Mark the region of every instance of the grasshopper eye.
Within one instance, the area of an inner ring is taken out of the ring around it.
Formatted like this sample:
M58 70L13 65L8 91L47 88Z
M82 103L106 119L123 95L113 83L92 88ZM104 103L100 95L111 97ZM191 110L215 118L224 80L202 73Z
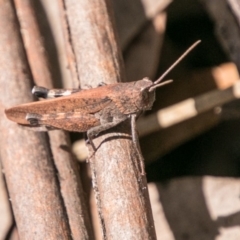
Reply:
M149 95L148 97L148 92L147 91L143 91L142 94L142 103L140 104L143 104L144 106L148 103Z
M148 92L148 90L146 90L142 92L142 94L141 105L143 110L150 110L152 106L155 99L155 92Z
M142 94L142 99L144 102L147 101L148 97L148 92L147 91L143 91Z

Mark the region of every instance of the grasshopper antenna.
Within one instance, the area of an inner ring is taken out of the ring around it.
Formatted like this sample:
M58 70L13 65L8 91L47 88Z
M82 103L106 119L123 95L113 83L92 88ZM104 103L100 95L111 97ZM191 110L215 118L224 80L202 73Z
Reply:
M187 56L189 52L193 50L201 41L202 40L198 40L187 49L173 64L158 78L149 89L149 92L153 91L154 89L158 87L169 83L173 81L172 80L166 81L162 83L159 83L177 64L185 58L185 56Z

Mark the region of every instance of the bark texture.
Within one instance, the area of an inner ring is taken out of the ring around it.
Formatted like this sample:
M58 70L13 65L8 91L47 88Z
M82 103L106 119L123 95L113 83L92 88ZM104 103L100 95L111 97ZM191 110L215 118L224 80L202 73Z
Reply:
M71 146L68 134L63 131L57 130L55 131L50 131L49 134L50 144L53 155L55 165L58 173L61 192L66 209L73 239L93 239L93 234L90 219L85 200L85 196L83 190L79 172L79 168L76 160L71 153ZM26 51L36 85L43 86L49 88L53 88L53 79L51 73L51 67L47 52L45 47L44 36L42 35L39 23L41 19L37 19L37 7L32 0L15 0L15 3L18 16L23 34L23 40Z
M14 213L19 233L20 239L71 239L70 231L64 206L59 189L59 185L47 140L46 135L42 133L27 131L6 119L4 109L15 105L33 100L30 91L32 83L31 73L28 64L24 50L19 28L12 1L6 1L0 0L0 62L0 87L1 91L0 102L1 120L0 124L1 132L1 159L10 195Z
M102 227L104 239L156 239L156 238L146 182L146 177L142 175L139 162L140 158L138 153L131 140L130 125L127 120L125 123L102 134L94 140L95 145L99 147L95 153L90 154L89 158L92 170L94 187L96 195ZM102 83L114 83L126 80L123 71L121 53L120 55L112 19L111 7L109 1L99 0L95 1L81 0L65 0L64 3L67 19L69 26L69 32L73 51L74 51L79 79L83 88L90 86L95 87Z

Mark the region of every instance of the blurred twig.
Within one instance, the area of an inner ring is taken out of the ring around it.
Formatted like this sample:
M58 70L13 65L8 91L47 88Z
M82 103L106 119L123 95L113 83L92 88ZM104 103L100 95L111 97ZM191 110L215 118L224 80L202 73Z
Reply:
M213 19L215 26L215 32L219 42L222 46L225 52L229 57L236 65L239 71L240 69L240 59L239 55L240 49L240 41L239 43L240 35L240 30L239 25L235 18L235 17L240 18L240 16L235 16L233 15L237 13L236 9L233 13L233 1L228 3L228 1L217 1L217 5L215 1L201 0L201 1L209 14L209 16ZM230 4L232 8L229 8L228 4ZM238 12L239 15L239 10Z

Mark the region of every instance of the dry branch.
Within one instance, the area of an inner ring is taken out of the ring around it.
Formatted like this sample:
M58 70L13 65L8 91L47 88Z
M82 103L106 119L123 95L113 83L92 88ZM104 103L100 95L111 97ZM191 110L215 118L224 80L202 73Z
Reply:
M131 140L129 121L119 127L109 130L107 134L102 135L95 140L95 145L101 147L90 158L98 204L104 238L109 239L156 239L145 176L141 175L139 167L139 156ZM121 57L116 40L116 37L112 23L111 8L108 1L99 0L95 1L81 0L65 0L64 4L69 25L69 29L76 58L79 77L83 88L90 86L95 87L102 83L114 83L124 80Z
M71 147L68 133L58 130L60 131L53 131L49 132L51 150L53 154L54 160L59 176L59 181L61 189L61 192L66 209L73 239L92 239L93 237L92 229L89 216L86 205L79 172L78 164L71 154ZM50 69L51 69L48 57L46 53L44 41L43 42L44 37L40 31L35 6L31 0L15 0L16 9L20 22L21 29L24 29L23 33L23 38L26 51L33 75L34 81L37 85L53 88L53 81Z
M12 1L0 1L0 73L0 85L1 93L0 100L1 122L1 158L6 178L8 188L19 233L20 239L71 239L69 227L65 210L59 190L59 184L56 175L55 169L47 143L46 134L27 131L6 119L3 109L22 103L32 101L31 90L31 75L21 39L19 28Z
M0 222L0 239L6 239L7 236L14 224L14 222L10 205L9 198L6 187L5 180L3 176L3 172L1 170L0 172L0 209L1 213ZM1 164L1 159L0 162L0 170L2 169Z
M218 39L222 47L228 56L237 66L238 70L240 70L240 54L239 56L240 48L240 30L239 25L235 18L234 14L232 10L228 5L228 1L222 0L214 0L210 1L206 0L201 0L201 1L212 19L214 21L215 27L215 32Z
M237 0L227 0L228 4L232 10L232 11L235 16L235 17L237 20L239 26L240 28L240 2Z
M67 59L70 70L71 75L74 89L75 88L80 88L80 84L79 79L77 68L76 57L74 53L71 36L69 32L69 26L68 19L66 15L65 6L65 4L63 0L58 0L59 4L61 19L62 26L64 39L65 41L65 47L67 55Z

